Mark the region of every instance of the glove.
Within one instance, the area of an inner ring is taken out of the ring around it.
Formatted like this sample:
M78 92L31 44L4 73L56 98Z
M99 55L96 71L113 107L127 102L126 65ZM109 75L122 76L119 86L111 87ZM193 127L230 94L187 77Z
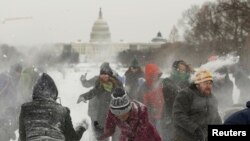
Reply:
M86 79L87 73L83 74L85 75L81 75L80 80L81 81L86 81Z
M203 132L201 128L199 127L195 130L194 134L195 138L196 141L205 141L204 138L205 137Z
M85 96L81 95L80 95L77 101L77 105L78 104L82 101L85 103L88 101L83 97Z
M82 118L82 122L81 120L77 125L77 127L82 127L86 129L84 130L87 130L89 126L89 124L88 120L84 118L83 120Z

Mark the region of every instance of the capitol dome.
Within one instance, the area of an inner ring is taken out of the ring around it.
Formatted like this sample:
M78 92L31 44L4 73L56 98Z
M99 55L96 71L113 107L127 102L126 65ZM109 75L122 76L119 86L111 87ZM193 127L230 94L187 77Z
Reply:
M160 31L158 32L156 37L152 39L152 43L153 42L163 43L166 42L166 39L163 38L161 32Z
M103 19L102 14L101 8L100 7L99 15L98 19L95 22L92 28L92 31L90 35L90 42L110 42L111 40L111 35L109 29L109 27L106 21Z

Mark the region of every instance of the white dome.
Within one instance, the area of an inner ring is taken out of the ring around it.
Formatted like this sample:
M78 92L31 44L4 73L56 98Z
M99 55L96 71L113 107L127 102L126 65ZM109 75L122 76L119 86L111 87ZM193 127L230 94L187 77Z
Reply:
M111 40L111 35L109 29L109 27L107 23L102 17L102 12L100 8L99 17L95 22L92 28L92 31L90 35L90 42L110 42Z

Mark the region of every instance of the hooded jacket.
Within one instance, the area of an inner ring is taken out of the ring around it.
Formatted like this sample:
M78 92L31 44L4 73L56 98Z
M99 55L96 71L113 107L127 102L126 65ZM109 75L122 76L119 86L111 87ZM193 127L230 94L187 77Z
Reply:
M144 104L148 107L150 115L151 120L155 120L160 119L163 117L164 107L164 100L162 90L162 83L160 79L159 78L161 74L161 73L157 65L153 64L147 64L145 68L145 77L146 81L145 82L141 87L139 91L139 98L138 96L139 101L143 101ZM153 80L156 79L158 80Z
M43 73L41 77L38 80L34 87L33 94L33 98L32 102L29 102L22 105L19 120L19 127L20 141L30 141L36 139L48 138L52 141L76 141L80 140L85 129L82 127L80 127L75 131L73 127L70 115L70 110L66 107L64 107L56 102L58 94L57 88L52 78L48 74Z

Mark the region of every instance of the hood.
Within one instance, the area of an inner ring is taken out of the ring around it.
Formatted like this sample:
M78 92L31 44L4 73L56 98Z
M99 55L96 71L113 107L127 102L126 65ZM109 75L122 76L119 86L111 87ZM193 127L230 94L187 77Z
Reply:
M156 64L147 64L145 67L145 75L146 83L148 86L152 86L153 81L155 80L152 80L156 77L158 77L158 79L161 75L162 74L160 70Z
M58 91L53 79L47 74L45 73L43 73L39 78L36 83L33 90L33 99L51 99L56 100L58 95Z

